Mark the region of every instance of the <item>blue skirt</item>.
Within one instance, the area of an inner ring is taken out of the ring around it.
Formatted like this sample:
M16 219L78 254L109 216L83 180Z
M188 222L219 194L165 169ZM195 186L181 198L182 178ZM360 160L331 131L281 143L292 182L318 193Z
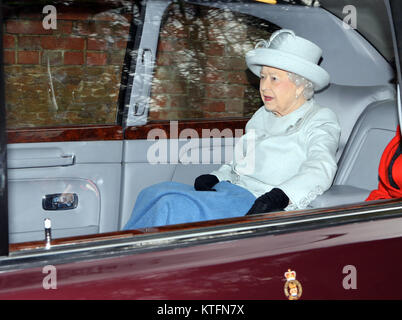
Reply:
M153 185L141 191L135 204L131 217L123 229L124 230L168 225L235 217L244 216L252 206L256 198L252 193L243 188L225 181L223 181L214 186L215 191L196 191L193 186L174 182L165 182Z

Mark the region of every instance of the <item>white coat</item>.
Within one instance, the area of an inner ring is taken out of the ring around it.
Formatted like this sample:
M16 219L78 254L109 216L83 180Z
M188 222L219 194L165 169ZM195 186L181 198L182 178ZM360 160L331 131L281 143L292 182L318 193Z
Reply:
M221 181L228 181L245 188L258 197L274 188L279 188L291 199L285 210L305 209L313 199L327 190L331 185L337 169L336 154L340 136L340 127L337 117L333 111L317 104L314 99L310 99L297 109L291 113L281 117L276 116L271 112L266 110L264 106L257 110L247 124L245 133L236 144L236 149L241 151L235 153L234 159L228 164L224 164L217 170L212 172Z

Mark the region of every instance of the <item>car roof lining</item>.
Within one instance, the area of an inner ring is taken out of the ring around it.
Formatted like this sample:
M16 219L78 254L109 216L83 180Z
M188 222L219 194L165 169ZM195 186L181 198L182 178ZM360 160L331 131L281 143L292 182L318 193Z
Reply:
M390 26L385 4L383 1L373 0L367 0L363 1L359 0L320 0L320 5L327 10L339 18L343 20L348 13L343 13L344 8L349 5L356 7L356 30L362 35L390 62L394 60L394 54Z
M390 84L394 77L394 71L390 64L378 50L356 30L344 28L343 21L322 7L313 7L285 4L270 5L265 3L257 2L240 3L235 1L231 2L192 0L186 0L187 3L232 10L236 12L247 14L266 20L280 27L295 30L297 34L314 42L323 49L323 59L320 65L330 73L331 82L342 85L365 86ZM388 26L384 30L389 30L389 22L380 23L384 20L377 20L376 23ZM363 19L359 15L358 26ZM372 25L376 24L371 20ZM379 34L377 38L382 38Z

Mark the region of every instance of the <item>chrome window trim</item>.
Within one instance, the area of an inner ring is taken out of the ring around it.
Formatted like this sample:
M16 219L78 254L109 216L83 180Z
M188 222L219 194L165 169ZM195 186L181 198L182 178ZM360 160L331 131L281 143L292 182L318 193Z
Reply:
M132 75L133 76L128 101L128 111L125 123L125 127L132 126L141 126L146 124L148 120L148 116L149 102L154 69L154 65L156 60L156 55L160 25L164 14L171 1L151 0L147 0L144 6L145 14L143 24L137 31L142 33L135 35L139 37L139 47L137 48L137 54L133 56L132 65L136 67Z

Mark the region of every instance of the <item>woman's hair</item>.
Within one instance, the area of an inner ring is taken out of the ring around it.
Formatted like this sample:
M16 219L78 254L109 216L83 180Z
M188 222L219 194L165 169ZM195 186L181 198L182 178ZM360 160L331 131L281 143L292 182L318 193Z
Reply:
M312 98L314 94L314 86L312 82L308 80L301 76L291 72L288 72L288 76L291 81L298 87L298 86L302 86L304 87L303 94L305 99L308 100Z

